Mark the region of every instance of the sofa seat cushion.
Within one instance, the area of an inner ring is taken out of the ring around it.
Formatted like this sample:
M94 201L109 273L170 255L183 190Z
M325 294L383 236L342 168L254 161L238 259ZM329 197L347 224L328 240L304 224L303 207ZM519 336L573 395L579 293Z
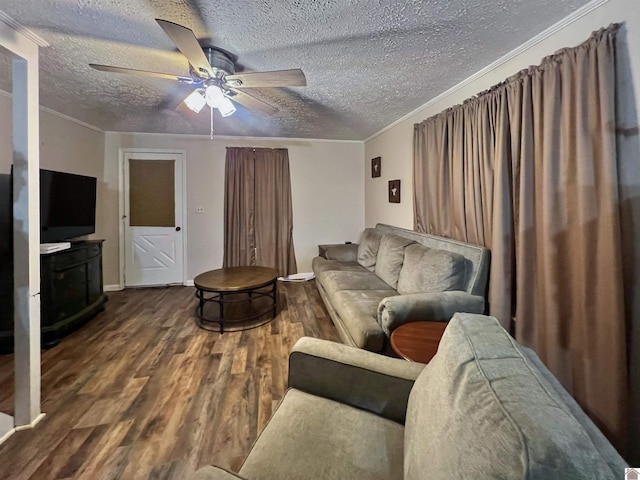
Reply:
M360 271L336 271L330 270L322 272L318 275L325 291L330 295L342 290L387 290L391 288L388 285L374 274L364 269Z
M455 290L465 290L464 282L466 278L466 261L462 255L452 252L428 248L419 244L412 244L405 248L404 261L398 277L397 289L400 294L431 293Z
M343 326L357 347L376 352L383 350L385 343L385 334L377 319L378 306L381 300L388 297L397 295L396 291L387 288L376 290L345 290L337 292L332 296L332 305L340 317L349 320Z
M320 257L315 257L312 261L312 269L316 277L322 272L327 271L358 271L363 272L367 270L356 262L345 262L337 260L330 260Z
M519 346L498 323L496 318L460 313L454 315L442 338L436 355L425 368L415 383L409 398L406 422L404 471L406 480L431 479L476 478L480 471L482 478L572 479L593 478L615 478L621 473L610 468L583 427L557 392L546 385L538 365L532 363Z
M357 262L362 266L366 268L370 271L373 271L375 266L382 234L380 231L374 228L366 228L363 232L358 245L357 258Z
M396 289L398 281L399 274L403 264L405 248L409 245L416 242L409 239L395 235L389 234L384 234L381 239L375 266L375 274L390 286L391 288Z
M254 480L286 479L290 480L343 479L403 479L403 441L404 429L402 425L374 414L294 389L289 389L273 416L257 440L239 472L241 476Z

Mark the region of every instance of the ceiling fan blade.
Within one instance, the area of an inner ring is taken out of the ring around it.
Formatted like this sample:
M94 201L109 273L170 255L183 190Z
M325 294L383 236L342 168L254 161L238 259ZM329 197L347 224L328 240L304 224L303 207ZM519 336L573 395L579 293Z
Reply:
M89 64L90 67L97 70L102 71L115 73L130 74L149 77L160 78L170 80L176 80L185 83L193 84L194 80L190 77L186 77L177 75L156 72L134 69L96 64Z
M243 91L238 90L234 89L230 89L233 94L228 97L251 110L270 116L273 115L279 111L278 109L259 99Z
M229 75L224 78L235 88L271 87L306 86L306 78L302 70L298 69L290 69L288 70L282 70L262 72L255 72L237 73L233 75ZM234 85L237 80L242 83Z
M193 31L188 28L175 23L160 19L156 19L157 22L171 39L178 49L187 59L197 72L204 76L214 76L213 71Z

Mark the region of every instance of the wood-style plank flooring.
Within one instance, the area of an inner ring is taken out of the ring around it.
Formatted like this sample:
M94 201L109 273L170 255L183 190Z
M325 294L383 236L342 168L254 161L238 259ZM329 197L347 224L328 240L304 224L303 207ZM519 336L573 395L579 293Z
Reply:
M279 312L274 322L255 329L221 334L200 330L194 323L196 301L194 288L135 289L110 293L106 310L52 349L42 353L42 410L47 415L35 429L17 432L0 446L0 479L95 479L180 478L206 464L216 464L236 471L286 389L288 354L296 340L303 335L339 340L313 282L279 284ZM0 411L11 414L13 410L13 355L0 356Z

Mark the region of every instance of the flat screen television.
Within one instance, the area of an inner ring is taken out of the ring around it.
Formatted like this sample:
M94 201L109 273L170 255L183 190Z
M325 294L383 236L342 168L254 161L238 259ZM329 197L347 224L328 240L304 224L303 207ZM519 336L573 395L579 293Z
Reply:
M40 207L41 243L50 243L59 242L90 234L95 233L96 193L97 179L93 177L40 169Z

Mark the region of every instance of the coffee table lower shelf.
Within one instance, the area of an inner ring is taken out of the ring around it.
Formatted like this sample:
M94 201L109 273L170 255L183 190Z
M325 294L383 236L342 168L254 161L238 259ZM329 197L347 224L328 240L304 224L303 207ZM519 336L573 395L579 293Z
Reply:
M428 363L433 357L436 354L440 340L449 322L421 321L419 322L413 322L402 325L394 330L391 335L390 341L393 351L401 357L409 361L424 363Z
M268 323L276 316L277 308L277 274L275 270L269 268L256 266L234 267L218 269L203 273L194 279L198 301L196 312L197 317L196 322L200 328L221 333L228 331L244 330L257 327ZM217 304L218 317L208 317L205 313L205 306L212 303ZM228 314L228 309L242 306L243 315L232 319ZM267 302L260 302L261 298L266 298Z

